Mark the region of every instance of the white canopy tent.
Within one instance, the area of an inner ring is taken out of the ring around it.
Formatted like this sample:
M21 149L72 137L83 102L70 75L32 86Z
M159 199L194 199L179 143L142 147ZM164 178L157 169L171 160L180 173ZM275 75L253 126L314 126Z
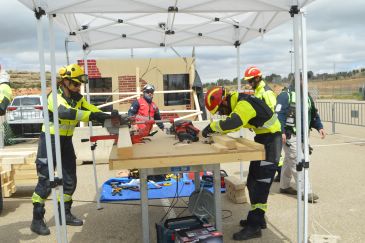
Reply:
M240 76L240 45L262 35L294 17L295 76L297 96L297 117L301 117L301 103L303 104L305 128L303 142L301 138L301 119L297 119L297 142L304 145L304 151L298 150L298 161L299 167L304 165L304 194L307 198L308 168L308 149L307 102L301 102L307 99L307 76L303 76L303 86L300 87L300 72L306 73L306 39L304 9L312 0L157 0L153 1L145 0L65 0L61 1L45 0L18 0L34 12L38 21L38 37L43 103L47 107L46 95L45 70L42 29L40 22L42 15L48 15L49 25L52 80L52 88L56 89L55 52L53 22L55 22L69 35L67 39L81 43L86 58L89 52L95 50L142 48L171 48L179 46L231 46L237 48L237 65L238 91L241 87ZM307 200L304 200L304 209L299 195L301 183L298 183L298 242L306 242L308 237L307 217L308 212ZM58 177L62 178L59 143L59 139L56 139L56 149L58 173ZM62 237L58 226L57 228L57 238L59 242L67 242L67 234L64 226ZM47 141L50 141L48 126L48 110L44 108ZM53 171L51 148L47 147L50 170ZM144 243L149 241L148 234L143 236ZM55 210L57 206L55 192L53 192ZM95 184L97 185L96 169L94 164ZM57 115L55 113L55 125L58 126ZM51 182L54 174L50 172ZM56 216L56 226L59 220ZM56 129L56 137L58 136L58 130Z

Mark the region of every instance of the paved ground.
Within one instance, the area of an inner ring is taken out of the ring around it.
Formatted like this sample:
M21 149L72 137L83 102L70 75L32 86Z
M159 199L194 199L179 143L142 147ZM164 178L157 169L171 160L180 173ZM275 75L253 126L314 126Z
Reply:
M364 224L365 220L365 211L363 207L365 199L365 165L363 156L365 152L365 129L361 127L343 126L339 125L335 127L338 134L329 134L325 140L320 140L316 133L312 131L311 143L315 149L311 161L310 176L313 190L320 196L318 203L309 206L309 234L331 234L340 236L342 242L363 242L365 238ZM84 227L68 227L68 236L69 242L141 242L140 215L139 201L120 204L103 204L104 210L96 210L93 171L91 165L80 165L78 169L79 186L74 197L75 201L73 212L84 220ZM19 188L13 197L4 199L4 210L0 218L0 242L56 242L55 233L55 227L52 202L47 202L46 220L51 230L51 235L44 237L35 235L29 230L32 214L32 207L30 199L34 185ZM268 229L263 231L263 237L259 240L253 240L248 242L296 242L296 225L297 219L296 198L280 194L278 184L273 184L269 198L268 223ZM231 204L223 194L222 200L224 235L224 242L232 242L231 235L240 229L238 222L249 210L249 204ZM161 200L152 200L150 205L150 222L158 222L165 213ZM98 165L97 167L100 183L115 175L115 171L109 171L107 165ZM223 164L223 168L231 175L234 174L239 176L239 163ZM151 242L156 242L154 224L150 223ZM179 215L184 209L174 209L175 215ZM185 206L183 199L179 200L178 206ZM244 175L247 175L247 162L244 166L245 170ZM327 131L331 130L330 124L326 124Z

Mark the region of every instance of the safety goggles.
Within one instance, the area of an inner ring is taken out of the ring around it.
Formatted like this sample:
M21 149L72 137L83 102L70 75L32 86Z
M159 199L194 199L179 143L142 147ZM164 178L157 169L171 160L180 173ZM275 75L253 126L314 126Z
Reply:
M71 84L75 87L80 87L81 85L81 83L79 82L73 81L75 80L70 80Z
M149 94L153 94L155 92L151 90L146 90L145 93Z
M87 82L88 84L88 75L84 74L85 75L81 75L76 77L71 78L71 80L77 82L86 84Z

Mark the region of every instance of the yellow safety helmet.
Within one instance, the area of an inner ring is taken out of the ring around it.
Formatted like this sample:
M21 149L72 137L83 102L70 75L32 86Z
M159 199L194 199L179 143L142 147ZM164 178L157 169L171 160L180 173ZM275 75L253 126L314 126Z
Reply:
M70 65L63 67L62 66L59 70L59 74L62 79L67 79L80 83L84 83L85 85L88 81L88 77L84 72L83 68L76 64L70 64Z

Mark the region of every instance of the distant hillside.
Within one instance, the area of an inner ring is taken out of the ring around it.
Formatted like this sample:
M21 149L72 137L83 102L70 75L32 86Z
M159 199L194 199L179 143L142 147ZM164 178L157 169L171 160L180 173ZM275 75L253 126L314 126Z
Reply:
M309 88L314 94L318 98L335 98L339 99L343 98L345 99L352 98L354 99L359 98L359 91L365 84L365 76L358 74L356 74L351 77L341 77L341 79L338 77L326 77L326 80L317 79L315 80L309 80ZM41 85L39 75L39 73L35 72L9 71L10 76L11 80L11 85L14 91L15 95L37 94L41 94ZM272 89L278 94L283 87L289 85L286 83L269 83ZM50 87L50 82L51 74L46 72L47 87ZM227 87L231 87L232 89L236 89L237 85L219 83L219 85L223 85ZM205 84L206 88L213 84ZM246 81L242 81L243 86Z
M40 94L41 92L41 86L40 77L38 72L37 72L15 71L8 71L10 75L11 86L13 89L14 95L23 95L36 94ZM51 74L48 71L46 74L47 87L50 87Z

